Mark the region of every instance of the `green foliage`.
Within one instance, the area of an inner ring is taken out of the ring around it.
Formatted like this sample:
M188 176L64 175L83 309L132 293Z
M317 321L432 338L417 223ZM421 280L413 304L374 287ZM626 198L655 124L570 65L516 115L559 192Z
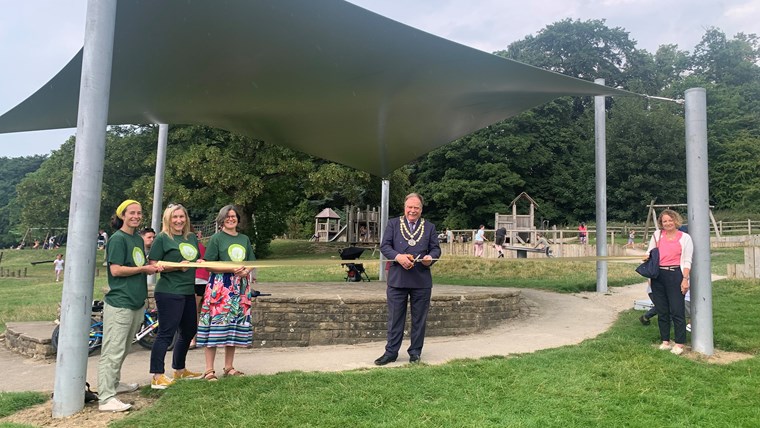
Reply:
M13 233L12 227L18 224L18 207L15 201L17 193L16 186L26 175L37 170L47 157L46 156L35 156L12 158L4 157L0 158L0 248L7 247L18 244L20 238L19 233Z
M496 53L504 56L563 74L587 80L598 78L604 78L609 86L623 85L627 79L625 73L634 63L632 56L635 52L635 41L631 40L628 32L619 27L613 28L606 27L604 20L573 21L569 18L549 25L534 36L527 36L523 40L510 44L507 50Z
M633 221L645 221L648 205L654 198L660 203L683 203L686 199L686 175L683 112L679 106L668 103L650 103L645 100L636 98L624 98L616 101L615 106L610 112L607 124L607 148L608 214L610 218Z
M67 227L68 214L74 153L74 137L70 137L59 150L53 151L49 158L43 162L38 170L27 175L17 186L20 221L25 227Z

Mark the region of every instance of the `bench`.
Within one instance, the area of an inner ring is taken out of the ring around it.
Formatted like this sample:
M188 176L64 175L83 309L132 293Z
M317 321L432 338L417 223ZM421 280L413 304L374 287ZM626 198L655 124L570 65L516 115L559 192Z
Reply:
M527 253L530 252L539 253L543 253L548 257L552 257L552 252L549 246L542 249L529 247L502 246L503 249L508 250L516 251L517 255L517 258L527 258Z

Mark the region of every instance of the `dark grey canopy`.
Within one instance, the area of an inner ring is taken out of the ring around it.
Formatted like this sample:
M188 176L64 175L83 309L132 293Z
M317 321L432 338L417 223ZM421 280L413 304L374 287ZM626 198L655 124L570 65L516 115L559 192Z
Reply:
M448 41L396 22L340 0L235 0L199 1L177 0L131 0L118 2L108 124L205 124L278 144L381 176L442 145L562 95L631 95L621 91L528 66ZM81 51L48 84L0 118L0 133L76 127L81 67Z

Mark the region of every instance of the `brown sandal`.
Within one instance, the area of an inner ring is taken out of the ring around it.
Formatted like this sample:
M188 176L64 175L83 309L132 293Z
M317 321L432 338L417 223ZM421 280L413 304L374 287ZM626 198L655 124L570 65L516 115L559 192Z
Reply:
M216 375L215 374L215 370L211 369L205 371L202 378L205 380L210 381L217 381L218 379Z
M231 376L242 376L245 374L244 373L240 371L235 369L234 367L229 367L231 368L225 368L223 369L224 373L223 375L224 377Z

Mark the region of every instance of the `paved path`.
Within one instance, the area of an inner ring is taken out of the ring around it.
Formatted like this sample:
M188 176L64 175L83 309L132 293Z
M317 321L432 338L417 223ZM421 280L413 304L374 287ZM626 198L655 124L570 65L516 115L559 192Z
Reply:
M632 308L634 300L646 298L646 284L638 284L626 287L614 288L607 294L589 293L563 294L527 289L521 290L526 300L532 307L531 316L507 322L501 326L482 333L468 336L427 338L423 354L423 363L440 364L456 359L523 353L575 344L598 335L608 329L621 311ZM238 349L234 366L248 374L269 374L293 370L310 371L337 371L375 367L373 361L384 352L384 341L354 345L320 346L301 348L253 349ZM55 362L29 359L10 352L3 344L0 348L0 365L3 369L0 391L52 391L54 383ZM122 381L148 384L150 377L148 371L149 351L136 345L123 366ZM202 350L191 350L186 365L192 370L203 371L204 361ZM87 380L96 386L98 355L89 357ZM403 344L399 360L386 367L401 366L407 362L403 351L408 344L408 337ZM220 372L223 361L221 352L217 357L217 371ZM167 369L170 368L171 356L167 355Z

